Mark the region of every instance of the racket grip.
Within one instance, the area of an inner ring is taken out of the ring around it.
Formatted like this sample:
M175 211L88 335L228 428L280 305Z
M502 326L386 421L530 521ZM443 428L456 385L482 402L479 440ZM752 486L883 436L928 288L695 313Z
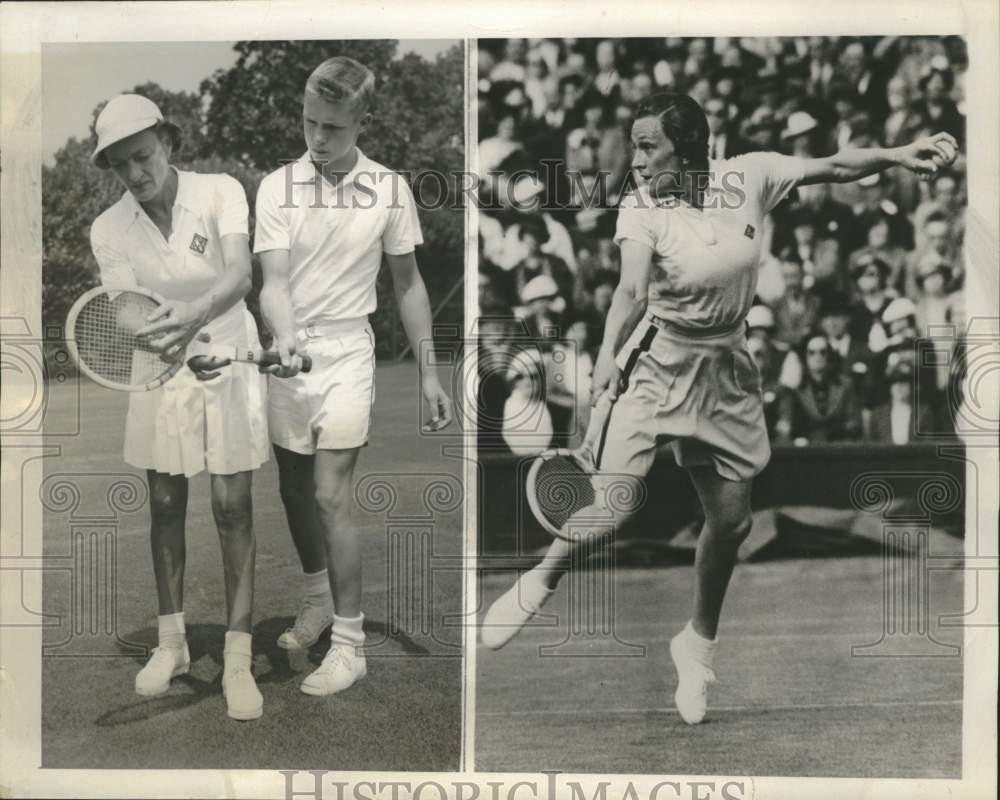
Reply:
M276 352L272 351L265 351L260 356L259 363L263 366L268 366L280 364L280 358ZM304 373L310 372L312 367L312 361L310 356L306 354L300 354L301 362L300 371Z

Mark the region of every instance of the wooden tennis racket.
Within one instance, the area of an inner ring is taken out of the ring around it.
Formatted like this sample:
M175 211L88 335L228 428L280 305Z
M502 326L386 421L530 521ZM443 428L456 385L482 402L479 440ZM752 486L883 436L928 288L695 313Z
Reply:
M594 407L583 443L576 449L561 448L549 450L537 456L530 466L526 480L526 498L532 514L542 527L555 537L573 539L563 531L565 523L579 511L595 503L595 493L592 478L597 471L596 455L599 450L613 403L609 393L605 392Z
M148 339L137 336L138 331L146 326L151 315L164 301L160 295L148 289L134 286L123 288L100 286L85 292L74 304L68 314L66 324L66 341L71 356L82 373L95 382L110 389L133 392L154 390L169 381L184 365L183 352L175 359L165 359L159 351L151 347ZM214 357L261 365L280 363L280 357L274 351L259 351L226 346L213 346L188 360ZM303 356L303 371L308 372L312 365L307 356ZM208 337L200 336L202 342Z

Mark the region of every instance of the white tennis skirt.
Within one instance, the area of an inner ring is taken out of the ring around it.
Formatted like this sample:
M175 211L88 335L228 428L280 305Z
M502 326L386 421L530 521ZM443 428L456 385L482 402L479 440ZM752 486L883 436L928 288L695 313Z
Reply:
M269 452L266 407L266 376L260 374L254 364L233 364L221 369L219 377L200 382L186 365L163 386L156 390L131 394L125 429L124 460L134 467L175 475L194 476L205 470L212 474L226 475L256 469L267 461ZM254 319L241 303L205 328L212 334L212 343L260 348Z

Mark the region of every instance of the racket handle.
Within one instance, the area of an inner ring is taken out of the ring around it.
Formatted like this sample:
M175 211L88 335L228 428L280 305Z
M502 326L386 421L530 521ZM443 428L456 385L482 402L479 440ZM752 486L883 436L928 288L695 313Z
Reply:
M267 350L261 353L258 363L262 366L268 366L280 364L280 356L274 351ZM300 354L301 362L301 366L300 371L304 373L310 372L312 367L312 361L310 356L306 354Z

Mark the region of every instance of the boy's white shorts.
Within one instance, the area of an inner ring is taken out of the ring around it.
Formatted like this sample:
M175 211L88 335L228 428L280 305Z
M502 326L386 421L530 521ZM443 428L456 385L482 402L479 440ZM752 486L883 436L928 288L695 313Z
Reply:
M364 446L368 440L374 400L375 351L373 333L366 317L307 326L299 335L299 348L313 359L311 371L288 378L269 377L268 422L271 440L277 446L302 454L311 455L319 449L350 449Z

